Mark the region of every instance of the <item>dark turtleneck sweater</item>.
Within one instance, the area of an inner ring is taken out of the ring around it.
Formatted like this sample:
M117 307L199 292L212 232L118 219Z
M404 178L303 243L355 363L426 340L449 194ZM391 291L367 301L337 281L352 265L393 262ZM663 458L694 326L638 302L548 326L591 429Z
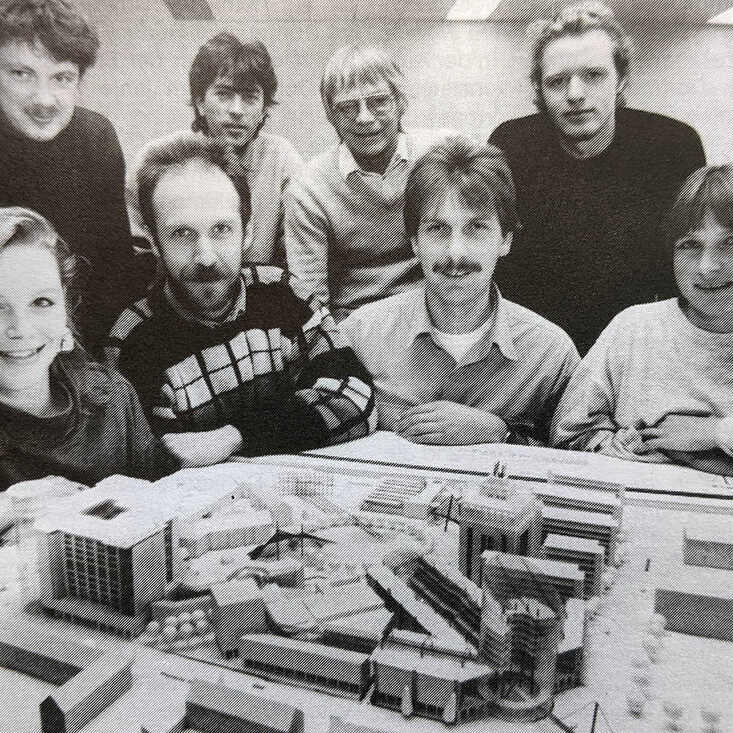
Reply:
M39 142L18 135L0 125L0 206L23 206L34 210L48 218L73 251L86 259L90 265L82 267L80 306L75 321L85 346L96 351L115 318L134 294L133 252L124 194L124 161L116 132L108 119L95 112L77 107L68 126L50 141Z
M515 181L521 230L515 234L511 252L498 265L495 277L504 296L537 312L562 327L573 339L583 355L615 315L631 305L664 299L677 294L672 271L672 255L664 241L663 220L686 176L706 163L700 138L693 128L669 117L621 107L617 111L615 136L610 146L597 156L583 160L572 157L561 146L556 131L544 113L505 122L496 129L488 141L505 151Z

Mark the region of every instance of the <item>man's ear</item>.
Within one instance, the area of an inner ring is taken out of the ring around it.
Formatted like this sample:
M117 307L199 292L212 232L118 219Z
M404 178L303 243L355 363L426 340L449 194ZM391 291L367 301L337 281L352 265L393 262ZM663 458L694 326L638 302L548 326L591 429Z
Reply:
M537 82L533 80L532 85L534 93L534 99L533 101L536 107L540 110L544 110L544 105L542 95L542 91L540 86Z
M626 74L620 78L617 85L617 98L622 98L628 86L629 79L627 74Z
M201 117L206 117L203 110L204 102L203 98L198 98L193 100L194 106L197 112Z
M410 242L414 255L419 258L419 248L418 241L416 236L412 236L411 238L410 236Z
M499 249L499 257L505 256L509 253L513 240L513 232L510 231L505 235L502 243Z

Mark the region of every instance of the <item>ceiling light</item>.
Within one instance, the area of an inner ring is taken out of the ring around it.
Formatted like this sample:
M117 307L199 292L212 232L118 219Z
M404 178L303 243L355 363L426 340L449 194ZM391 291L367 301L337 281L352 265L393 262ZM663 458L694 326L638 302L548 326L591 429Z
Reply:
M467 20L487 20L501 2L501 0L456 0L454 4L446 15L446 20L460 21Z
M733 25L733 7L715 16L708 21L709 24L724 25Z

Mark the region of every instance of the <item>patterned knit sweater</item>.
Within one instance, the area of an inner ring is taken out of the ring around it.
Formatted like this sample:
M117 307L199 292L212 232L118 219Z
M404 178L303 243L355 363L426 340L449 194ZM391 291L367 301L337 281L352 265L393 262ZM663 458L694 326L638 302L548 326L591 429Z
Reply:
M242 455L299 451L365 436L377 426L371 377L357 359L326 308L314 311L292 293L283 270L270 266L247 266L241 273L246 293L246 309L231 320L211 326L181 317L168 301L160 287L122 313L110 335L108 346L119 350L119 369L135 386L155 432L204 431L231 424L243 434Z

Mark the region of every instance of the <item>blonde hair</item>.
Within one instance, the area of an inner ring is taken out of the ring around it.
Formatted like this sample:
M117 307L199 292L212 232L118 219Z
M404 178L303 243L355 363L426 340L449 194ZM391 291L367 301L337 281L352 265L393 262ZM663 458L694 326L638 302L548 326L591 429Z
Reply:
M340 91L353 86L386 83L396 98L401 115L407 109L407 102L403 74L393 57L386 49L378 46L370 46L348 45L336 51L326 64L320 86L321 96L328 119L333 123L333 99Z
M75 294L75 282L78 271L78 260L47 219L33 210L22 207L0 207L0 251L6 247L17 244L36 245L50 249L58 264L61 282L67 299L67 304L76 305L69 296Z
M611 8L600 2L583 2L564 7L549 20L539 20L529 26L527 32L532 41L532 63L531 78L537 92L535 103L542 110L546 109L541 91L542 75L542 59L545 49L550 42L569 35L577 35L596 30L604 31L612 41L614 63L620 79L626 78L628 74L632 45L630 37L618 22ZM618 105L624 105L623 96L619 94Z

